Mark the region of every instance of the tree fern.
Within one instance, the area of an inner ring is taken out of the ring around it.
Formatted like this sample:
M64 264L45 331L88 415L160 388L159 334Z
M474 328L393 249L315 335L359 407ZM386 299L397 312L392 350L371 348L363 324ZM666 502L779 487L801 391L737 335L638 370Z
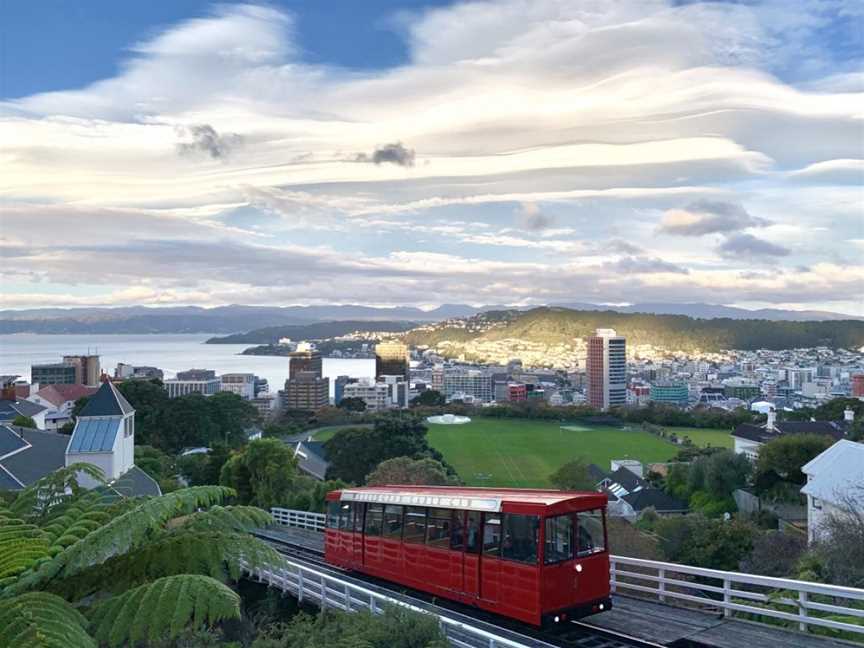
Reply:
M77 600L101 592L120 592L161 577L185 573L206 575L221 580L240 580L243 564L261 567L280 563L279 553L265 543L246 534L214 530L192 531L183 528L151 542L133 551L112 558L103 563L95 565L68 578L52 580L47 586L49 590L73 600Z
M41 524L49 538L53 548L58 550L73 544L89 533L110 521L111 516L107 509L107 501L101 493L91 491L63 505L61 509L52 514L49 519Z
M147 500L85 536L46 562L41 564L38 569L25 574L7 588L5 595L18 594L37 587L55 577L68 578L93 565L101 563L116 555L122 554L149 541L153 533L173 517L190 514L198 508L211 506L234 494L233 489L217 486L199 486L185 489Z
M161 578L99 603L88 611L91 631L98 641L113 647L145 641L154 641L161 638L175 638L187 626L199 627L205 623L211 625L221 620L240 617L240 600L238 595L217 580L202 575L179 575Z
M42 592L35 592L0 601L0 645L18 648L96 648L96 643L85 629L88 623L86 618L60 597Z
M246 506L230 506L224 507L216 505L207 510L194 513L182 520L183 527L192 530L213 530L250 531L274 523L270 514L256 507Z
M18 493L17 497L9 509L19 517L41 519L48 515L54 507L80 495L84 489L78 484L78 476L82 473L98 482L105 483L104 472L97 466L87 463L75 463L59 469L43 477Z
M9 514L8 510L0 509L0 589L15 577L49 555L49 542L47 536L39 528Z

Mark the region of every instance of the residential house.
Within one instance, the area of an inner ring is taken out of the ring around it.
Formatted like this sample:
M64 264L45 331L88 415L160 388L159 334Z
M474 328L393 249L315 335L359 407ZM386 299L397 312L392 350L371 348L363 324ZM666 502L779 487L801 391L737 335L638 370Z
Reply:
M850 513L850 509L864 518L864 444L858 443L848 440L840 440L802 467L802 471L807 477L807 482L801 489L801 493L807 496L807 518L808 540L812 542L821 538L828 532L823 526L828 515L842 515Z
M775 410L770 410L766 423L762 425L744 424L739 425L731 434L734 441L734 449L736 453L743 454L754 460L757 458L759 449L764 444L785 435L794 434L810 434L825 435L837 440L841 440L848 434L854 420L854 411L846 410L843 421L777 421Z
M45 429L58 429L72 420L72 413L76 401L81 398L92 396L98 389L79 384L53 384L43 387L29 396L27 400L48 409L45 415Z

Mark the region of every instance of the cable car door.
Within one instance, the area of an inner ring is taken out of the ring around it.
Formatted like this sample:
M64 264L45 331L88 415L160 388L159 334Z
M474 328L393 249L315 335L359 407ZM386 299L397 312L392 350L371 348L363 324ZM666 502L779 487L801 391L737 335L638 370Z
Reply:
M462 580L464 593L469 600L480 598L480 550L482 545L481 530L481 513L467 510L464 530L465 536L465 545Z

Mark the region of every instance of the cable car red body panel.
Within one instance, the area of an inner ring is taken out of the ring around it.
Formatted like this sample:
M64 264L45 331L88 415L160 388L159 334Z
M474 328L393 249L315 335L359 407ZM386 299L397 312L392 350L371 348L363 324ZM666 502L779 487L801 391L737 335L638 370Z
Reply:
M346 489L329 493L324 555L328 563L353 570L539 626L549 621L564 621L611 608L609 562L605 522L607 497L602 493L542 490L415 486L390 486Z

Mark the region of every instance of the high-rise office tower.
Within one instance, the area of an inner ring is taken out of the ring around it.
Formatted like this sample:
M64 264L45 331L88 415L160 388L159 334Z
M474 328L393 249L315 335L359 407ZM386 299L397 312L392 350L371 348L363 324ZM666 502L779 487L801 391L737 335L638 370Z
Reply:
M376 360L376 377L380 379L383 376L400 376L404 377L405 381L409 381L409 353L407 345L400 342L391 340L378 343L375 348Z
M607 410L612 407L626 404L626 347L625 338L617 335L613 329L597 329L595 335L587 338L587 356L586 360L587 396L588 405L600 410Z
M323 364L321 354L310 344L306 343L302 343L297 345L297 350L289 354L290 361L289 370L289 379L292 379L301 372L314 374L317 377L322 377L322 370Z
M82 384L88 386L99 386L101 374L100 357L97 355L72 355L63 357L63 363L74 366L76 376L74 381L78 384Z

